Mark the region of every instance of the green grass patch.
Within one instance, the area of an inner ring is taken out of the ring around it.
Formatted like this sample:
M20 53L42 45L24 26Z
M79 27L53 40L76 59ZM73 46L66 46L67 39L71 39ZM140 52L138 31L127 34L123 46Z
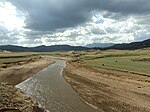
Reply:
M119 69L131 71L141 73L150 74L150 63L148 63L140 61L133 61L132 58L128 57L129 58L119 57L108 57L110 58L105 58L90 60L88 60L84 61L89 65L99 67L106 67L110 68Z
M21 61L25 61L30 59L32 58L9 58L5 59L0 59L0 64L11 63Z
M39 54L35 52L0 52L0 57L8 57L21 56L27 56Z

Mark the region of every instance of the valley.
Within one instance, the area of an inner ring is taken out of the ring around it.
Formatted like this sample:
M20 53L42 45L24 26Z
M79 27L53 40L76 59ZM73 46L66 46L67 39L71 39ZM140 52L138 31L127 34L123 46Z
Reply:
M84 102L91 106L98 111L111 112L121 111L130 112L150 112L149 104L150 100L149 95L150 97L150 73L149 69L150 65L150 54L149 49L141 49L139 50L107 50L103 51L99 50L70 51L48 52L1 52L0 57L0 82L7 83L15 85L31 77L39 71L51 64L56 62L49 59L61 59L67 61L66 66L63 71L63 75L66 80L76 92Z

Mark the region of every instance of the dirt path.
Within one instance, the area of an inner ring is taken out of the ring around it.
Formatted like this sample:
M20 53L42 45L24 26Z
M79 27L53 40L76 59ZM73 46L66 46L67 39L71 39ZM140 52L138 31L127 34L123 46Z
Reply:
M128 73L109 71L104 69L100 69L98 70L94 68L86 67L83 66L79 63L69 63L64 71L64 76L66 80L70 83L75 90L81 97L81 98L87 102L100 110L102 110L105 112L150 112L150 79L149 77L130 74Z
M35 74L39 71L45 68L49 65L53 63L49 58L41 58L41 59L34 61L29 62L22 65L15 65L8 68L1 68L0 71L0 82L3 82L8 83L14 85L15 85L30 77Z

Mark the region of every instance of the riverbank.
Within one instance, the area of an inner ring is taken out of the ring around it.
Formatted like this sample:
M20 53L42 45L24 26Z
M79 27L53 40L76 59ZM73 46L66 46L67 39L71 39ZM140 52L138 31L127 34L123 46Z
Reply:
M53 63L54 62L49 59L50 58L42 57L44 58L40 58L35 60L31 59L31 60L19 62L22 64L14 64L12 63L10 67L4 68L0 68L0 82L8 83L14 85L15 85L27 79L38 72L39 71L45 68L49 65Z
M13 86L8 84L0 83L0 112L47 112L44 109L39 106L39 104L32 100L33 99L29 96L28 96L21 91L21 90L16 88Z
M57 59L52 59L56 62L53 64L41 71L40 72L29 79L17 85L17 87L24 91L24 92L28 94L38 102L43 106L41 107L43 107L51 112L98 112L98 111L94 109L81 100L80 98L67 82L64 79L62 75L63 69L64 69L66 65L66 61Z
M8 68L0 68L0 111L5 112L46 112L43 108L39 106L39 104L34 101L31 97L27 95L19 89L18 89L14 86L21 82L27 79L35 74L41 70L45 68L54 62L49 59L50 58L42 57L44 58L34 59L30 59L30 60L18 62L22 64L10 63L8 64L10 65L6 67Z
M80 62L69 62L66 67L64 71L64 76L66 80L70 83L74 90L78 93L81 98L89 104L98 109L99 109L99 111L103 110L105 112L117 112L115 111L122 112L149 112L150 110L150 81L149 77L145 76L137 75L129 73L127 73L119 71L107 70L108 69L90 67L85 65Z

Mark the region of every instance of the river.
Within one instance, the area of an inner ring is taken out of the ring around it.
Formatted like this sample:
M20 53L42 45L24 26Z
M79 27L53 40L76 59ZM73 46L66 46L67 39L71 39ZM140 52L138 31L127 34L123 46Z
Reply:
M72 88L65 80L62 75L63 68L66 66L66 62L67 61L54 59L55 63L42 70L36 74L32 77L17 85L17 87L24 91L24 92L28 94L35 100L45 108L51 112L98 112L90 106L83 102L77 94Z

